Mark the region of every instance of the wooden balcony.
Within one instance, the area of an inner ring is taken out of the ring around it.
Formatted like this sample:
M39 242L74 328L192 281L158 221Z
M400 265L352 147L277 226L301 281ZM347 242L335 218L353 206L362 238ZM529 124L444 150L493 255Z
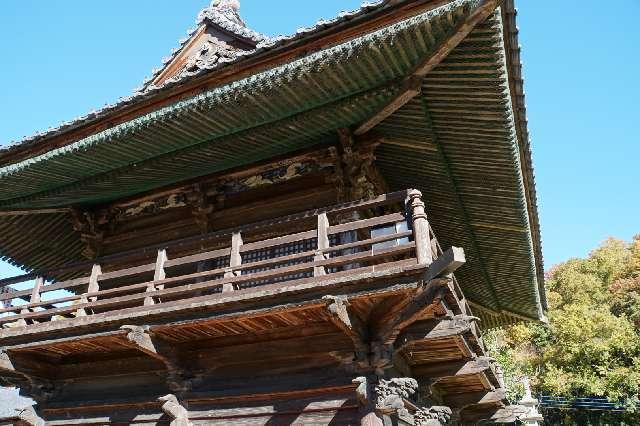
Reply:
M308 211L101 259L96 263L84 263L3 280L0 285L13 290L1 294L0 339L0 383L18 387L37 401L40 415L51 425L130 423L135 418L153 424L166 424L165 393L187 403L190 410L182 412L195 424L230 424L228 419L284 418L294 411L311 423L318 422L316 406L324 407L322 415L347 425L358 414L357 384L363 375L393 370L429 383L445 404L463 410L478 406L502 407L504 396L492 359L486 358L482 338L453 273L465 261L461 248L442 251L428 223L419 191L410 190L383 195L373 199ZM410 413L418 409L406 400ZM20 283L31 283L30 288L19 288Z
M233 301L263 299L284 291L303 292L319 287L340 286L352 281L393 275L424 272L425 268L443 254L428 223L419 191L407 190L380 196L374 199L328 207L212 233L201 237L168 242L164 245L100 259L95 262L62 266L58 269L1 280L0 285L5 291L0 296L0 339L74 327L94 325L138 317L179 315L189 311L200 311ZM74 278L57 281L49 277L66 275ZM28 281L34 281L30 288L23 288ZM124 263L129 263L125 268L113 267ZM455 284L459 299L464 298ZM23 289L15 289L22 282Z

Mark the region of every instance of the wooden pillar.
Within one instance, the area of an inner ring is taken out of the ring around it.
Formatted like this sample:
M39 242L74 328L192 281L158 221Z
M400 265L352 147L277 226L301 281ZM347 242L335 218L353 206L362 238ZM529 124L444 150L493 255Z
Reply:
M230 278L236 276L236 271L234 271L234 268L240 266L242 263L242 258L240 250L243 244L242 236L240 232L234 232L232 235L230 258L229 268L226 271L224 275L225 278ZM224 283L222 291L225 292L229 292L234 291L233 283Z
M320 261L326 258L323 250L328 249L330 244L328 236L328 232L329 224L328 219L326 213L320 213L317 218L317 250L314 257L314 261ZM315 266L314 269L314 276L321 276L326 274L325 266Z
M425 205L421 199L422 195L420 191L413 189L408 192L407 206L412 220L413 226L414 239L416 246L416 255L418 264L430 265L433 261L433 254L432 254L428 220L425 210Z

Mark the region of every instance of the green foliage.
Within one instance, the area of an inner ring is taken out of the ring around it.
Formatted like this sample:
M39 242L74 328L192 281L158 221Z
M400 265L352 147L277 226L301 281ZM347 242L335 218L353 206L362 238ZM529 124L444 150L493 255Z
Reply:
M640 235L630 243L614 239L607 239L585 259L573 259L556 266L549 271L546 282L549 304L548 325L534 324L521 324L488 333L486 340L494 355L503 366L507 385L516 383L518 378L524 375L531 377L536 390L550 395L567 397L590 396L605 397L613 401L625 401L631 412L637 409L640 392ZM519 397L517 386L508 390L513 401Z

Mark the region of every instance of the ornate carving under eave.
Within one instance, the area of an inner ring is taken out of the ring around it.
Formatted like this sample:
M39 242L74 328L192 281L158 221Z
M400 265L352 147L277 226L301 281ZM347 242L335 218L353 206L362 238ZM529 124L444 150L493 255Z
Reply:
M197 225L200 229L201 233L206 233L211 232L212 228L210 218L209 220L210 214L214 211L215 206L207 195L207 186L203 184L195 184L190 192L187 192L185 196L187 205L191 207L193 216Z
M400 416L408 416L409 413L405 406L404 400L410 398L418 389L418 382L412 378L393 378L391 379L380 379L378 383L375 387L376 403L376 410L381 414L396 414Z
M414 426L444 426L449 424L452 416L452 409L446 406L432 406L430 407L422 407L417 410L414 415Z
M85 246L82 252L83 256L88 259L94 259L102 254L103 242L105 234L105 228L103 224L99 223L98 216L94 212L86 210L82 210L74 208L70 210L71 222L75 231L80 233L80 238Z
M349 129L337 129L340 146L330 148L330 152L333 157L335 165L335 172L333 180L338 191L338 200L342 202L363 199L369 199L387 191L385 182L375 165L375 148L380 144L381 139L372 139L356 142Z
M281 184L314 173L333 174L334 160L327 148L274 163L255 167L230 174L208 178L204 178L197 183L174 188L155 195L148 195L140 198L103 207L94 212L75 210L73 214L74 228L83 234L83 241L90 243L86 253L90 254L97 250L102 237L114 231L121 222L145 216L152 216L170 210L180 208L191 208L197 224L204 233L212 231L209 217L213 212L224 209L227 197L276 184Z

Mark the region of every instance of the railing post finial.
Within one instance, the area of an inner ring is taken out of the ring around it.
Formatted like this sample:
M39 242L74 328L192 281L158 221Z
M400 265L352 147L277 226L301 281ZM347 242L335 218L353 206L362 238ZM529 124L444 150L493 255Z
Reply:
M429 226L424 202L422 200L422 193L416 189L412 189L408 191L407 206L411 213L411 217L413 225L414 239L416 246L416 255L418 264L431 264L433 260L429 230Z

